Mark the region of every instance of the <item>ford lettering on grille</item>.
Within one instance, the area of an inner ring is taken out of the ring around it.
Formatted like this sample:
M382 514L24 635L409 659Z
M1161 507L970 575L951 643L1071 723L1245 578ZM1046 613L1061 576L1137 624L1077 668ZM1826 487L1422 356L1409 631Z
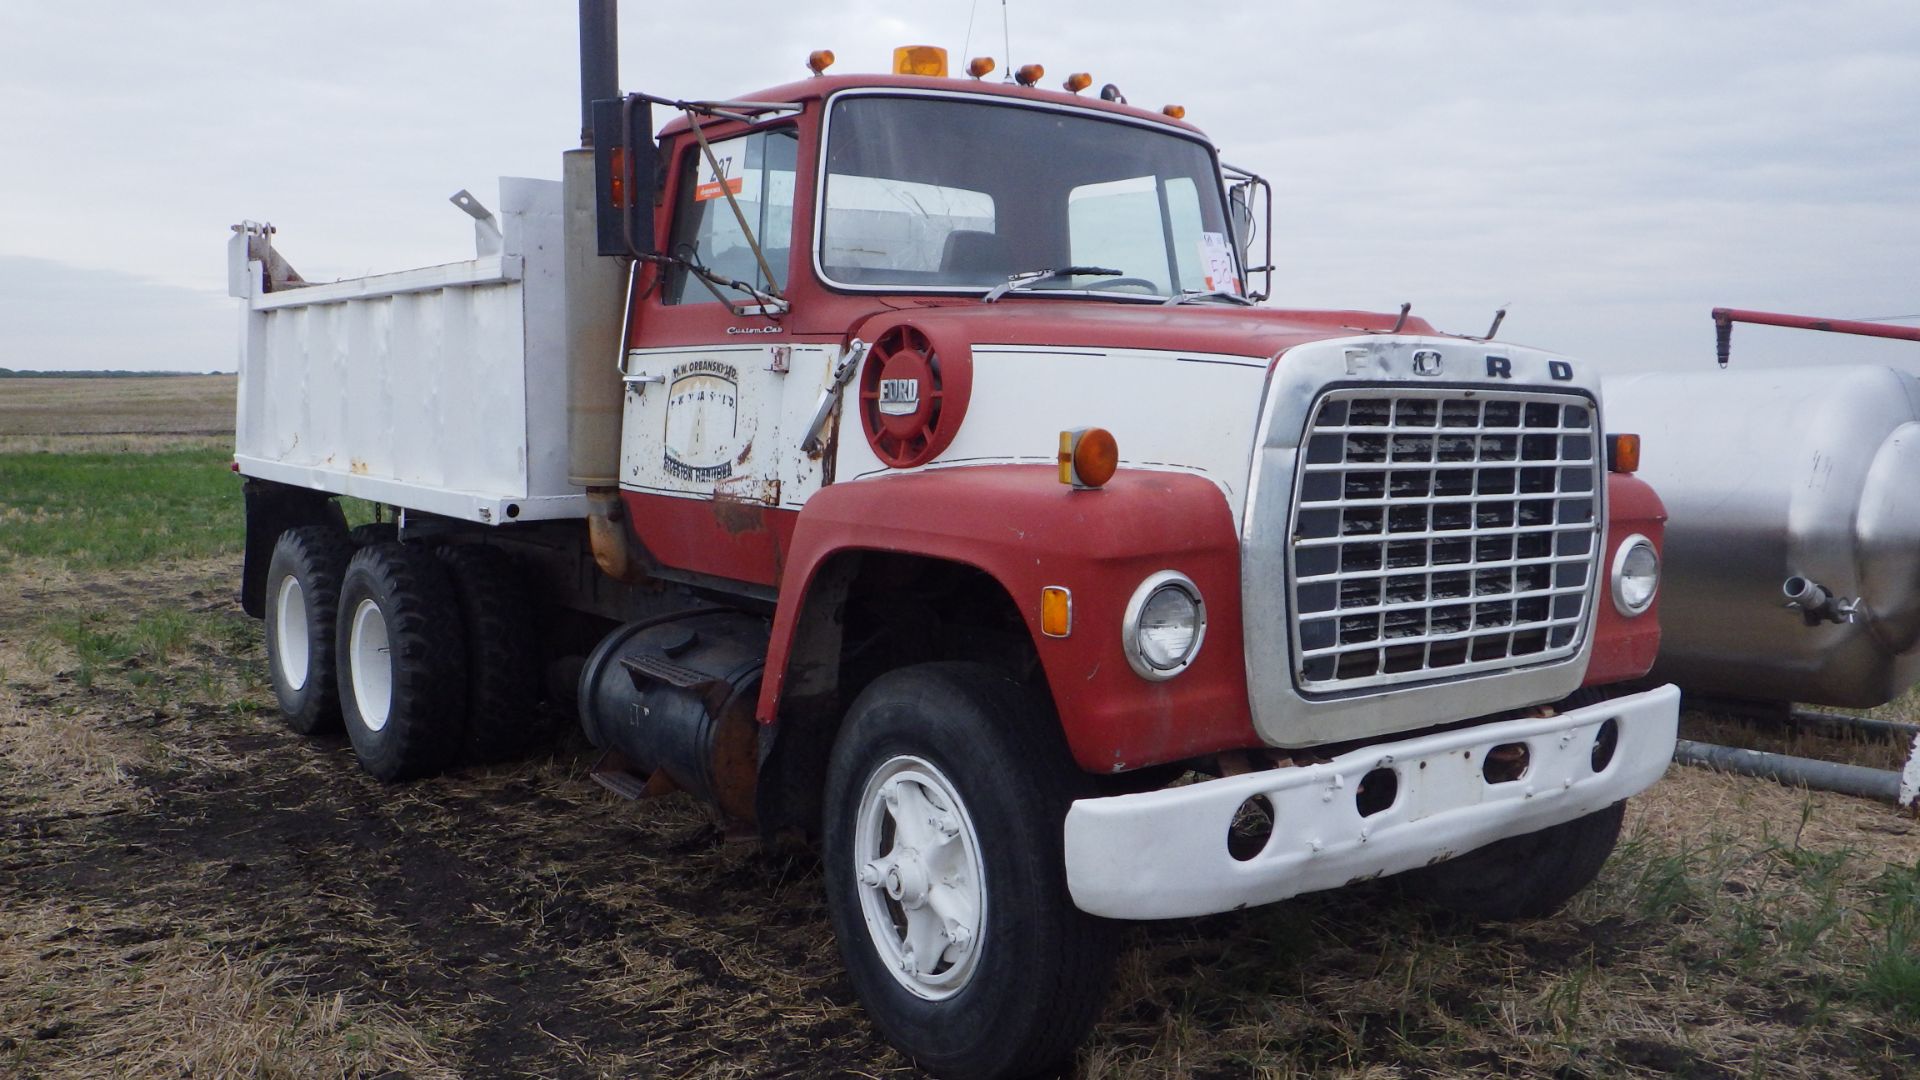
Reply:
M1445 679L1554 660L1574 654L1582 644L1598 556L1596 423L1589 400L1571 395L1435 389L1427 390L1338 389L1318 401L1303 441L1291 532L1290 572L1296 685L1304 692L1331 692Z

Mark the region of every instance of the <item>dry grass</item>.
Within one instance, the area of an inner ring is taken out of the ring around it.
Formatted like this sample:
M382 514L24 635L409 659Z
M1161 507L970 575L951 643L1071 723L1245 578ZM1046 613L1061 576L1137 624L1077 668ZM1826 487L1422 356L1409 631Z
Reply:
M230 434L234 431L236 375L207 375L106 378L0 378L0 436L74 436L85 435L204 436Z
M391 788L364 777L341 742L295 738L274 717L258 629L231 600L239 560L229 553L197 560L142 560L102 573L71 557L19 556L0 566L0 1076L906 1076L915 1070L873 1036L840 970L815 866L728 841L706 810L682 795L633 804L607 797L584 776L592 752L574 735L532 760ZM1106 1011L1074 1072L1089 1077L1526 1077L1559 1080L1652 1077L1913 1077L1920 1038L1920 826L1878 804L1678 767L1631 806L1626 838L1597 884L1556 918L1514 925L1460 925L1402 898L1388 881L1229 915L1129 927Z
M399 1074L431 1079L458 1075L437 1063L418 1033L388 1008L349 1005L345 994L309 994L296 970L250 952L246 941L213 939L164 910L107 907L64 899L23 902L0 896L0 1062L13 1076L33 1076L43 1069L74 1077L178 1076L267 1078Z
M0 638L32 655L0 679L14 705L0 745L0 918L24 928L0 945L1 1043L22 1075L112 1074L136 1058L201 1075L335 1076L368 1073L576 1076L911 1075L911 1067L873 1038L840 973L815 869L727 840L704 809L682 795L633 805L607 798L582 775L590 757L576 740L550 757L393 789L366 779L340 744L297 740L272 717L254 625L234 611L222 582L236 567L220 558L120 582L34 582L31 603L0 603ZM1920 828L1877 804L1678 767L1633 806L1623 847L1595 886L1558 918L1510 926L1458 926L1378 883L1238 914L1131 927L1107 1009L1075 1072L1083 1077L1771 1077L1910 1076L1920 989L1906 990L1919 915L1893 898L1906 881L1920 895ZM131 803L103 787L59 805L42 800L56 775L117 770L142 797ZM95 736L45 735L25 768L20 727L63 720ZM82 686L90 632L114 637ZM137 974L126 954L158 943L159 950ZM60 1017L76 1026L33 1038Z
M69 454L92 453L119 454L144 454L181 449L231 452L233 441L232 435L181 436L146 434L46 434L40 435L0 434L0 454Z

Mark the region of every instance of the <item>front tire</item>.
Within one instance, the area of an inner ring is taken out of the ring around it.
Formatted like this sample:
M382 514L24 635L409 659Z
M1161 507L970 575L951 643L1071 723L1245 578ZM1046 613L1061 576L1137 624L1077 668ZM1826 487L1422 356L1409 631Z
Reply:
M1402 878L1405 889L1418 898L1472 919L1502 921L1549 917L1593 881L1618 842L1626 804L1624 800L1599 811L1547 829L1504 839L1451 860L1408 872Z
M466 661L460 611L444 570L429 552L396 542L364 547L353 555L342 583L336 632L342 712L350 741L363 768L378 779L390 782L431 775L450 765L458 755L463 741L466 698Z
M1114 948L1114 926L1074 908L1065 881L1061 831L1067 808L1091 786L1070 758L1051 714L1021 685L984 664L932 663L901 669L878 678L855 700L833 748L824 812L823 849L830 914L850 979L876 1025L895 1046L938 1075L957 1077L1021 1077L1063 1063L1086 1036L1106 995Z
M323 525L294 528L281 533L275 544L266 577L264 619L269 676L283 719L293 731L308 736L337 731L341 725L340 703L336 685L336 615L341 584L352 550L341 530Z

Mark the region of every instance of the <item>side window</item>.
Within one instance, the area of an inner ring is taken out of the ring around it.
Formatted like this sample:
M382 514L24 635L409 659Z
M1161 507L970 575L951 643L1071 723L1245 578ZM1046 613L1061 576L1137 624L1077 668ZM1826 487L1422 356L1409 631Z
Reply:
M1199 289L1205 277L1203 263L1206 253L1200 199L1194 180L1180 175L1166 179L1163 187L1154 175L1090 184L1072 189L1068 198L1070 257L1075 264L1102 266L1122 271L1124 275L1153 281L1162 291L1171 293L1175 288Z
M695 142L685 156L672 228L671 253L687 256L723 278L742 281L762 290L783 288L791 251L798 138L795 130L789 127L711 142L713 163ZM684 266L671 266L662 292L666 304L715 302L714 293ZM775 278L768 282L726 196L730 190ZM752 303L751 297L723 286L714 286L731 301Z
M1118 270L1125 276L1152 281L1162 293L1170 290L1169 271L1156 177L1141 177L1089 184L1074 188L1067 197L1071 260L1075 265L1100 266Z

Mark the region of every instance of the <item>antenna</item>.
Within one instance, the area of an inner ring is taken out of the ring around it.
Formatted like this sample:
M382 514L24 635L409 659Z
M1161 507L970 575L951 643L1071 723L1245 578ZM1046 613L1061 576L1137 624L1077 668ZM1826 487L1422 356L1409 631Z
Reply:
M962 60L966 59L970 50L971 35L974 27L977 10L978 0L972 0L970 5L969 18L966 34L963 40L963 47L960 54Z
M1006 60L1004 82L1014 80L1014 67L1012 60L1010 41L1010 24L1008 12L1008 0L1002 0L1003 16L1003 30Z

